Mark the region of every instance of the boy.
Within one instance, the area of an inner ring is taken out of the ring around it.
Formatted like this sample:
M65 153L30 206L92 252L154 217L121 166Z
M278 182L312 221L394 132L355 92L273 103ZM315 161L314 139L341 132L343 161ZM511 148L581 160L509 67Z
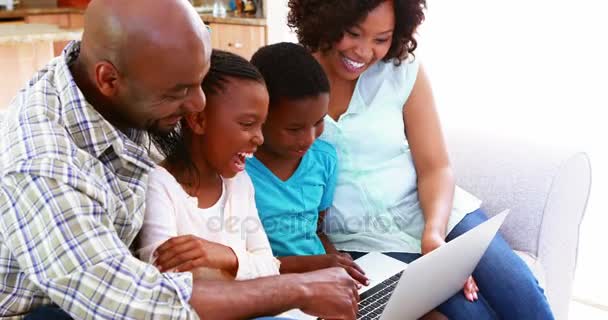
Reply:
M293 43L280 43L260 48L250 61L260 70L266 82L270 100L268 116L263 128L264 142L258 149L253 158L248 160L246 169L254 184L256 203L260 217L268 235L273 252L281 260L280 273L303 272L337 266L342 267L356 280L363 284L368 282L362 271L347 254L339 253L319 228L326 210L331 206L337 173L337 157L335 149L328 143L316 139L322 134L329 103L329 81L321 66L305 48Z

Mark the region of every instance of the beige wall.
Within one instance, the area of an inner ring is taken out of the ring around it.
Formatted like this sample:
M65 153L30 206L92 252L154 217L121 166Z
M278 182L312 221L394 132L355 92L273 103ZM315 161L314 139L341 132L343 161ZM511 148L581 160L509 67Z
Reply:
M288 42L297 42L297 39L295 35L287 26L287 12L288 14L287 0L272 0L264 2L265 6L268 32L268 44L287 41Z
M10 101L31 77L34 73L47 64L49 60L53 58L53 43L49 41L39 41L35 42L27 42L15 44L0 45L0 70L2 70L0 74L0 109L5 109L8 105Z

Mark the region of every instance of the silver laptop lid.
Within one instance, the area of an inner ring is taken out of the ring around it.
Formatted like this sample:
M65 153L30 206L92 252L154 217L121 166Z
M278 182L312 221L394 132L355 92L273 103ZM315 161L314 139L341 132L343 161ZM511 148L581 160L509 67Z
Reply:
M408 265L383 312L380 319L387 320L417 319L442 303L458 292L462 290L466 279L470 276L508 214L510 210L505 210L465 233Z

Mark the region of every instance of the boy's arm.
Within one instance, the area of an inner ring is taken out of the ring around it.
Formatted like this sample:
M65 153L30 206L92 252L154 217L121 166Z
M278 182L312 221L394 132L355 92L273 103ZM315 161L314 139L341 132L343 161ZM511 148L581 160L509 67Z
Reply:
M319 216L317 226L317 234L327 254L339 254L339 252L331 242L328 238L326 234L324 232L322 227L324 222L325 217L327 213L327 210L322 210L324 211L319 212Z
M335 262L331 261L331 255L310 255L306 256L291 256L277 257L280 262L280 274L291 273L300 273L313 271L331 267L333 266L342 267Z
M289 273L300 273L335 267L344 268L353 279L362 284L368 284L369 280L364 274L363 270L353 261L351 257L346 254L341 254L336 254L313 255L307 256L287 256L278 258L281 263L280 267L280 271L282 274Z
M325 249L327 254L320 255L298 256L286 256L278 258L281 263L280 268L280 273L301 273L333 267L340 267L346 270L352 278L362 284L366 284L369 282L368 278L364 275L364 271L353 261L350 255L338 252L337 250L322 231L321 228L326 211L319 212L319 218L317 226L317 233Z
M326 177L324 193L322 197L318 208L319 214L317 222L317 234L322 243L325 250L328 254L339 254L338 250L334 246L323 231L324 222L329 209L333 203L335 191L337 183L338 171L338 164L336 150L332 147L329 148L333 157L328 157L328 161L326 167Z
M281 263L280 268L280 273L298 273L312 271L334 266L340 266L347 261L338 261L340 254L322 231L321 225L322 226L324 217L327 210L319 212L319 216L317 224L317 235L321 241L327 254L303 256L286 256L278 258Z

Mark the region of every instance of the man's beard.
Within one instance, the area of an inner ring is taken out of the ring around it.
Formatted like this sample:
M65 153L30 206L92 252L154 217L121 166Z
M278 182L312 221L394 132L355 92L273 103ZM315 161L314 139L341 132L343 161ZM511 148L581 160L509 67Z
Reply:
M166 130L160 129L158 125L152 126L148 129L148 131L151 140L156 147L163 155L163 156L168 157L175 153L178 147L184 144L184 138L182 132L182 124L180 120L176 126L171 129Z
M168 128L162 128L160 125L160 121L157 120L150 123L147 127L147 131L151 134L160 136L171 135L176 133L177 131L176 132L177 127L179 124L170 129Z

